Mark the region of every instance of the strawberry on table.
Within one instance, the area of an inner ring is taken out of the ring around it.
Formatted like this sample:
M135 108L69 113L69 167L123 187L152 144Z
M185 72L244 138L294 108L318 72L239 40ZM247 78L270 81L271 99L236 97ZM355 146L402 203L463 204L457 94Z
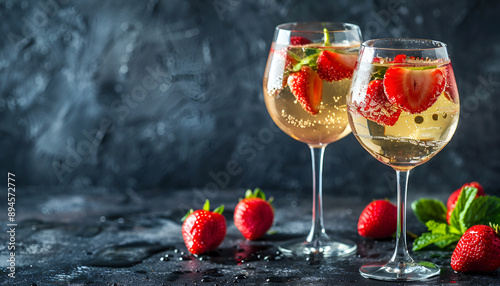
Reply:
M396 232L397 226L397 207L387 200L375 200L366 206L360 216L358 223L358 231L359 235L376 239L386 238L392 236Z
M357 106L357 112L366 118L376 122L383 125L389 126L393 126L397 121L402 111L394 105L389 102L384 92L383 80L379 79L377 80L373 80L369 83L366 96L363 102Z
M240 201L235 208L234 213L234 221L235 225L245 238L252 240L260 239L269 229L272 225L274 218L274 210L271 205L272 201L272 197L266 202L265 194L258 188L256 188L253 193L250 189L246 191L245 198Z
M207 251L215 250L220 245L224 239L226 234L226 221L222 213L225 206L222 205L215 209L213 212L209 210L210 206L209 201L206 199L203 209L194 211L190 210L183 219L182 232L183 238L187 248L192 254L201 254Z
M323 83L317 72L315 72L310 66L303 65L300 70L300 71L292 73L288 78L288 85L291 91L301 105L304 110L313 115L317 114L319 111L322 99Z
M317 67L320 78L329 82L338 81L347 78L351 78L356 64L357 59L357 55L350 55L337 53L327 50L323 50L319 55L317 61Z
M393 66L386 71L384 78L384 89L389 101L394 104L396 104L405 111L413 114L423 112L433 105L440 95L444 90L446 83L445 72L440 68L422 69L406 68Z
M451 266L455 271L466 272L483 272L494 271L500 267L500 243L499 228L497 224L492 227L484 225L475 225L468 229L460 239L455 249L451 258Z
M467 183L463 185L463 186L452 193L449 197L447 203L447 219L448 223L450 222L451 214L453 210L454 210L458 199L461 193L465 187L472 187L477 188L478 191L475 198L477 198L485 195L483 187L477 182L470 182L472 183Z

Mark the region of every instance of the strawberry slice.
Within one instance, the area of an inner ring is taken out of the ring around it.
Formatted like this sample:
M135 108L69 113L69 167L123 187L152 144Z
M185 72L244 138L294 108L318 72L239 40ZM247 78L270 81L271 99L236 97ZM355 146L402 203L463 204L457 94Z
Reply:
M393 126L397 121L401 113L401 109L399 109L394 105L389 102L384 92L383 80L380 79L376 80L372 80L369 84L367 89L367 93L364 101L361 105L357 106L357 112L366 118L376 122L383 125L389 126Z
M290 44L293 45L303 45L311 43L312 42L308 39L303 37L297 36L294 36L290 37Z
M324 80L331 82L341 80L347 78L351 78L356 64L357 59L357 55L349 55L337 53L327 50L321 52L317 60L317 68L319 76Z
M400 54L396 56L393 61L390 61L390 63L405 63L406 61L406 55L402 54Z
M439 96L444 90L446 83L445 72L439 68L421 70L398 67L390 67L387 71L384 77L384 88L386 96L391 103L397 105L402 109L410 113L420 113L432 106Z
M303 109L312 115L318 114L322 98L323 83L317 72L314 71L311 67L307 66L302 66L300 71L292 73L288 78L288 85L291 91L295 96L298 101L301 105Z
M449 63L446 67L446 86L444 92L445 97L450 101L455 102L453 103L458 103L458 90L453 70L451 63Z

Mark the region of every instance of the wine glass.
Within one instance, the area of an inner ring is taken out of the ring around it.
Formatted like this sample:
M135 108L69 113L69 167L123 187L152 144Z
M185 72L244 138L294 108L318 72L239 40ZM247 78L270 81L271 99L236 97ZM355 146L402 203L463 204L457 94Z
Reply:
M313 192L312 227L306 239L289 241L278 247L285 255L304 256L317 254L324 257L349 255L356 250L356 244L348 240L332 239L326 234L323 223L322 202L322 173L324 152L327 145L344 137L350 133L347 112L346 100L361 41L361 33L359 27L353 24L312 22L308 23L290 23L277 26L275 32L266 67L263 84L265 104L270 115L279 128L291 137L308 145L312 156Z
M361 276L382 280L418 280L437 275L440 270L438 266L429 262L415 262L408 253L406 241L406 211L408 178L411 169L428 161L441 150L451 139L457 127L460 112L458 92L452 67L445 44L437 41L418 39L378 39L362 42L347 102L350 125L356 138L367 151L378 160L394 169L397 176L397 227L395 252L389 261L381 261L363 265L360 269Z

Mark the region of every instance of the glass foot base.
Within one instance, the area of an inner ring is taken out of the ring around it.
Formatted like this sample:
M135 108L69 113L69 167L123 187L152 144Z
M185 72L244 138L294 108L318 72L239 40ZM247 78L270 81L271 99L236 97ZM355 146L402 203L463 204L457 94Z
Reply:
M369 263L362 266L359 271L362 277L388 281L412 281L421 280L440 274L440 268L435 264L428 262L406 262L379 261L377 262Z
M341 239L337 238L333 240L327 240L308 242L303 239L292 240L284 243L278 246L278 248L284 255L291 256L301 256L320 255L324 257L337 257L350 255L356 251L357 245L353 242L349 240Z

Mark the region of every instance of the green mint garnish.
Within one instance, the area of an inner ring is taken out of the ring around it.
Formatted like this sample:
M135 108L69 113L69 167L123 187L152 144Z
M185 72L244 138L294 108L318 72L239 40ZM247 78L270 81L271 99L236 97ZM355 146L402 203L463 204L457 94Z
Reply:
M330 39L330 34L329 34L327 29L325 27L323 31L324 37L324 46L331 46Z
M446 223L447 208L441 201L433 199L419 199L421 200L414 201L411 205L411 207L419 221L425 224L428 221L432 220L437 222Z
M442 249L454 246L460 239L463 234L472 226L481 224L486 225L500 222L500 198L492 196L487 196L475 198L478 191L475 187L465 187L462 191L457 201L455 208L451 214L449 226L446 221L446 207L439 201L431 199L421 199L412 203L412 208L418 219L426 225L428 232L424 233L414 241L413 250L420 250L431 245L434 245Z
M385 74L388 69L388 67L386 66L373 66L374 71L373 75L372 73L371 81L373 80L384 79Z

